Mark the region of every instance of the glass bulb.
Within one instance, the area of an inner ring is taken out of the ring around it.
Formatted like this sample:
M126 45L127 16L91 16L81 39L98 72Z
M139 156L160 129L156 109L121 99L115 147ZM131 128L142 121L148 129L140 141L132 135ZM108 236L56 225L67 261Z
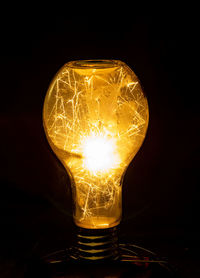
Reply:
M116 60L81 60L66 63L58 72L55 76L50 85L45 98L43 113L43 117L44 127L49 144L66 169L71 179L72 192L74 205L73 215L75 224L80 227L90 229L102 229L114 227L120 223L122 212L122 182L125 171L139 149L145 137L147 129L149 116L147 100L143 92L137 77L131 69L123 62Z

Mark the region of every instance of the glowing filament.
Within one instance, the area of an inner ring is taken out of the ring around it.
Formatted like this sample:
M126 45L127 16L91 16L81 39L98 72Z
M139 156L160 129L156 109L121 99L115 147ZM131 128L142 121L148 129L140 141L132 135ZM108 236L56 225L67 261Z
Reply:
M119 159L115 151L116 146L115 145L114 140L105 138L103 137L91 137L86 139L84 144L83 149L84 164L87 169L93 173L104 172L108 171L108 170L117 166Z

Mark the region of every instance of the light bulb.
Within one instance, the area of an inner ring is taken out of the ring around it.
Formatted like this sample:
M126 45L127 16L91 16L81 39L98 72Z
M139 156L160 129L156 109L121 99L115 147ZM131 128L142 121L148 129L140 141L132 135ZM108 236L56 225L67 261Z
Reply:
M80 227L88 229L102 229L114 227L120 223L122 212L122 183L124 174L127 168L139 149L145 137L147 129L149 116L147 100L143 92L138 79L132 70L123 62L116 60L81 60L66 63L58 72L55 76L50 85L45 98L43 113L43 117L44 127L49 144L66 169L71 179L72 192L74 205L73 216L75 224Z

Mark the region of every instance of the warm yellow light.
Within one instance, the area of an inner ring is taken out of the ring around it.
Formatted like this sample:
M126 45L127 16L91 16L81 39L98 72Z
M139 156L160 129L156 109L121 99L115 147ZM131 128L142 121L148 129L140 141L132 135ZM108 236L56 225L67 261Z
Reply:
M56 75L51 83L46 96L44 104L43 118L45 131L49 142L52 148L67 170L71 178L74 206L74 221L80 227L97 229L113 227L119 223L121 219L122 205L121 199L122 193L122 179L125 171L133 158L139 149L144 139L148 124L148 107L147 100L143 93L138 79L132 70L124 63L120 61L110 60L75 61L65 64Z
M83 149L84 165L88 170L94 174L101 172L102 173L106 173L112 168L116 167L119 162L119 158L118 157L116 153L115 155L116 148L115 143L113 139L108 139L104 137L92 136L93 137L86 138L86 139L83 145Z

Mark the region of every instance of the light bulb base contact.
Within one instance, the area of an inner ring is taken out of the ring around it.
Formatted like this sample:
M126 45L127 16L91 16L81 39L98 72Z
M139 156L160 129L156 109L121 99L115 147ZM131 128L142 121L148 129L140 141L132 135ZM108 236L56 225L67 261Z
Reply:
M74 247L75 254L74 254L76 259L86 261L98 261L113 260L117 260L119 257L118 231L118 228L116 227L104 229L88 229L77 227L76 237L75 242L75 249Z

